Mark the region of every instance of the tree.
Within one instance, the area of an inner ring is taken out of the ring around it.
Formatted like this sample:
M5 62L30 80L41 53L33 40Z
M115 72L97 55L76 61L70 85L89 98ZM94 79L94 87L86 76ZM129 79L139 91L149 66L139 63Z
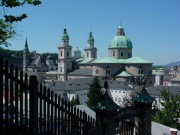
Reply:
M79 97L78 95L75 99L74 97L74 95L72 99L70 102L71 105L76 106L74 105L79 105L80 104Z
M18 16L12 15L7 15L6 10L6 8L16 8L20 6L24 6L26 4L33 5L35 6L41 4L41 1L39 0L22 0L22 2L21 2L18 0L1 0L0 3L0 5L1 9L0 14L3 14L3 16L4 17L0 18L0 45L10 46L9 45L11 44L7 42L7 40L15 36L16 34L16 30L15 32L14 25L12 25L16 22L17 22L21 21L27 17L28 16L24 13L22 13L22 14Z
M91 84L90 85L89 90L87 96L88 97L87 104L88 107L92 108L92 106L96 104L102 97L103 96L102 87L98 78L96 77L95 76Z
M180 129L180 127L179 123L178 123L176 118L179 117L179 113L180 107L179 102L180 104L180 95L173 95L168 91L164 89L161 93L161 99L160 104L162 107L163 108L159 110L153 118L154 121L165 125L171 127Z

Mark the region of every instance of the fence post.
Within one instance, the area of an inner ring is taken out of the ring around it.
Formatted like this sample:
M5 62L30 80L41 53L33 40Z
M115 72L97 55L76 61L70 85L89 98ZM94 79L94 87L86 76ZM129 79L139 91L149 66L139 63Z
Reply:
M29 88L30 94L30 131L32 135L37 135L38 133L38 84L37 77L35 76L30 76L30 84L29 82L30 90Z
M4 110L3 105L3 59L4 58L0 57L0 135L2 133L3 127L3 108Z

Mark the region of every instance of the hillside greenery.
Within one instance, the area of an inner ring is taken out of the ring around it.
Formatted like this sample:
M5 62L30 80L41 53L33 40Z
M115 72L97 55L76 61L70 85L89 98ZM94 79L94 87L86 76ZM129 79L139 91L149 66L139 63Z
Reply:
M6 60L8 60L11 64L12 62L15 66L19 66L17 67L22 68L23 56L23 50L13 50L5 49L1 47L0 48L0 56L1 56ZM51 55L52 59L55 61L57 60L58 54L56 53L49 53L45 52L47 53L38 54L40 55L42 59L42 63L45 63L47 56ZM30 52L30 57L33 57L34 56L34 52Z

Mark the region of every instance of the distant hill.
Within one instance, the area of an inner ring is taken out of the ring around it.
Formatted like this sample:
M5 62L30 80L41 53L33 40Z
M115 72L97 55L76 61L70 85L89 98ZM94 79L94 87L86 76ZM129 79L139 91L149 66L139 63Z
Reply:
M22 68L23 58L23 50L17 51L13 50L5 49L1 47L0 48L0 56L1 56L5 59L3 60L8 60L8 61L21 69ZM58 54L56 53L42 53L41 55L40 53L42 60L42 62L45 63L46 59L47 56L50 55L51 55L53 60L56 61L58 57ZM31 58L34 54L34 52L30 52L30 56Z
M177 62L172 62L165 65L164 66L164 67L168 67L180 65L180 61L175 61Z

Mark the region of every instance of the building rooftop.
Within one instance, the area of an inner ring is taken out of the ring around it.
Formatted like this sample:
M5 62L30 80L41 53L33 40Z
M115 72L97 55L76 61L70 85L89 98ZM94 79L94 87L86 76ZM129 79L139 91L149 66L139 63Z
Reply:
M170 135L170 127L164 125L154 122L152 122L152 135ZM177 135L180 135L180 131L179 132L178 130Z
M172 81L180 81L180 75L178 75L174 78L169 80Z
M80 62L79 64L89 64L94 63L99 64L97 63L102 64L100 63L105 64L110 63L129 64L152 64L152 62L150 62L140 57L134 57L126 59L118 59L111 57L105 57L101 58L97 58L97 59L92 58L88 58Z
M167 90L173 95L175 95L180 94L180 86L155 86L147 88L148 93L153 96L160 96L161 95L161 91L163 90Z
M93 69L91 68L79 68L81 69L77 69L73 71L68 73L68 75L77 75L78 77L78 75L82 76L83 75L88 76L92 76L93 72Z
M132 75L126 71L121 71L121 72L117 74L117 76L122 77L131 77Z

